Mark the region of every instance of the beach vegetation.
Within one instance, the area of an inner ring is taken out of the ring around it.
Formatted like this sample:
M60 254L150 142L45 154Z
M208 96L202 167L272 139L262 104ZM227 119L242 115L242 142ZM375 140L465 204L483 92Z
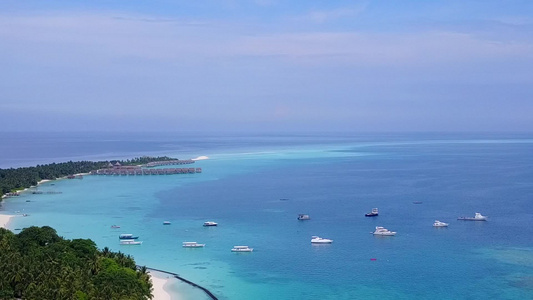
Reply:
M94 242L88 239L79 239L69 240L59 236L53 228L47 226L39 227L34 226L23 229L20 233L16 234L6 229L0 228L0 299L151 299L152 284L146 270L142 268L138 270L133 258L120 252L114 252L107 248L99 250Z

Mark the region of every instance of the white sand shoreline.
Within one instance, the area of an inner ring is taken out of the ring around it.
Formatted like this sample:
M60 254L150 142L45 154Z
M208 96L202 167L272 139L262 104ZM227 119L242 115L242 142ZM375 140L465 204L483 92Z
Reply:
M172 280L178 280L166 274L151 270L150 272L151 280L153 285L153 289L152 293L154 297L153 296L153 300L177 300L184 299L180 296L175 294L175 297L171 297L171 294L164 288L171 283Z
M0 227L3 228L8 229L7 227L12 217L15 217L12 215L5 214L0 212Z

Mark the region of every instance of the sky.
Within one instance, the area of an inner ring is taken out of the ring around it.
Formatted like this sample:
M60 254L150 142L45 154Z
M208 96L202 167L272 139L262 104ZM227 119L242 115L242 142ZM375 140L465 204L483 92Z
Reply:
M90 0L30 0L24 1L0 0L0 131L259 131L293 132L306 131L364 132L431 131L469 132L475 131L533 132L533 0L376 0L372 1L322 0L289 1L273 0Z

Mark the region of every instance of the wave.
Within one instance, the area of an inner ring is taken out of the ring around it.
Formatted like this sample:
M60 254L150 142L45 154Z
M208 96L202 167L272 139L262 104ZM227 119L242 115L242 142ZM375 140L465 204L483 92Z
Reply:
M200 156L196 158L191 159L194 161L199 160L205 160L210 158L206 156Z

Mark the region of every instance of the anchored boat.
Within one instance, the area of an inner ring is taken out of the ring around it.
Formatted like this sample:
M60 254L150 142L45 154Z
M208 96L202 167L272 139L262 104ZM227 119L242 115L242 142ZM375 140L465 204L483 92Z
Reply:
M370 213L366 213L365 216L367 217L371 217L378 216L378 208L373 208L371 212Z
M458 220L475 221L485 221L487 220L487 216L484 216L477 212L476 212L474 217L459 217Z
M379 226L377 226L374 232L372 232L373 235L386 236L392 236L396 235L396 232L393 232L383 227Z

